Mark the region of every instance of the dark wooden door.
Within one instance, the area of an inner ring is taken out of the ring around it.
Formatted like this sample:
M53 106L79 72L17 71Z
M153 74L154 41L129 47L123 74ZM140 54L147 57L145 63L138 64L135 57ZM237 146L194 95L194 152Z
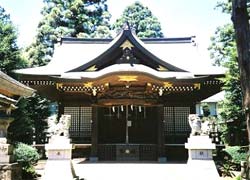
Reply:
M125 109L122 109L117 106L111 106L107 107L98 107L98 124L99 122L98 131L98 140L99 144L102 144L125 143L126 139L126 113Z
M131 125L128 129L129 143L142 144L157 144L157 107L145 107L137 106L132 109L131 107L128 107L128 121L131 121L130 125Z

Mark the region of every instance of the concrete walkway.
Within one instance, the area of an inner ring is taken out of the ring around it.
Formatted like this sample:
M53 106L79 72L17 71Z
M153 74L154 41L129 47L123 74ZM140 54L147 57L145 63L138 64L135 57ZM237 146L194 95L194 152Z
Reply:
M55 179L62 180L73 180L73 176L71 167L71 163L70 160L47 160L47 162L46 162L43 175L41 179L44 180L57 180Z
M191 167L186 164L178 164L168 163L164 164L154 163L91 163L81 162L77 160L73 160L73 164L75 171L76 175L85 180L135 180L139 179L146 180L201 180L218 180L219 176L214 173L214 169L209 167L210 165L207 166L203 164L198 163L194 166Z

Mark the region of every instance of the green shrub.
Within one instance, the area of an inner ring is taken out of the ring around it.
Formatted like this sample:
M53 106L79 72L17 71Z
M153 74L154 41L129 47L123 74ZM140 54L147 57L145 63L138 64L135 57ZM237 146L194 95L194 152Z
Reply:
M246 150L242 148L239 146L228 146L230 147L226 147L224 150L231 158L231 160L232 162L240 165L241 160L242 161L245 161L247 159L247 155Z
M238 176L234 179L237 180L242 180L241 176Z
M29 179L36 176L36 175L35 171L34 166L40 158L40 157L36 149L28 145L22 143L18 143L14 151L14 156L16 160L22 167L23 179Z

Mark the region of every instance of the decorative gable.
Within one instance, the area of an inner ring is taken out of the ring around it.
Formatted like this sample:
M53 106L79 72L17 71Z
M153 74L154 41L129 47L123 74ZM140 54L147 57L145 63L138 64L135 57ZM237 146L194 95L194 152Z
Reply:
M157 71L161 71L165 72L169 71L176 72L188 72L184 70L174 66L160 59L149 51L144 47L144 43L136 37L128 26L127 28L123 30L119 36L111 42L112 45L104 52L91 61L83 65L69 71L67 72L92 72L101 70L109 66L116 64L129 64L134 67L134 64L138 64L146 66L151 68ZM164 49L159 49L159 51L164 51Z

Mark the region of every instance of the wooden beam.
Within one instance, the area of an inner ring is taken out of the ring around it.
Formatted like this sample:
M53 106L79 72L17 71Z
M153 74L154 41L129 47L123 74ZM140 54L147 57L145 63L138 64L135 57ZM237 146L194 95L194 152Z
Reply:
M161 106L157 107L157 113L156 117L157 115L158 129L157 127L158 131L158 135L157 142L158 140L157 144L158 154L158 160L159 162L166 161L165 152L165 145L164 147L165 142L163 141L165 141L164 134L164 121L163 123L164 117L164 108L162 104Z
M91 147L91 154L90 161L98 161L98 107L94 105L92 107L92 127L91 142L92 146Z

